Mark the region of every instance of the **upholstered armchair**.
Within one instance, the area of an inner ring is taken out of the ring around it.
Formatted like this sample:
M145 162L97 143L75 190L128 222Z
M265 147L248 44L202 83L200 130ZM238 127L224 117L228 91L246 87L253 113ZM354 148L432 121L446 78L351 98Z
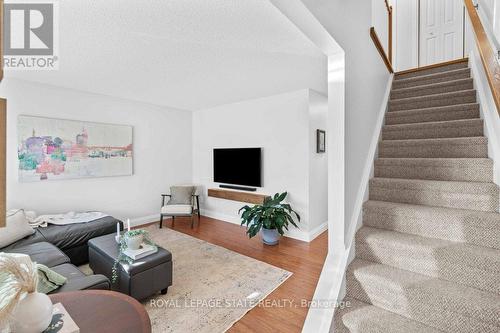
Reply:
M160 228L162 228L163 220L166 217L172 217L172 227L174 227L175 221L175 217L191 217L191 228L194 228L194 219L195 213L198 217L198 225L200 220L199 196L196 192L196 186L172 186L170 189L170 194L162 194L162 203L160 217ZM167 197L169 201L166 201Z

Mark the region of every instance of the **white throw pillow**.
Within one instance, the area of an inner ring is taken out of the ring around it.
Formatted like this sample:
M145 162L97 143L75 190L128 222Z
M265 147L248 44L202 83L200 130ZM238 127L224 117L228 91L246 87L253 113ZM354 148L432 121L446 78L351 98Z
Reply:
M28 223L28 221L23 210L12 211L14 212L9 211L10 214L7 215L6 227L0 229L0 248L7 246L21 239L34 233L35 231Z

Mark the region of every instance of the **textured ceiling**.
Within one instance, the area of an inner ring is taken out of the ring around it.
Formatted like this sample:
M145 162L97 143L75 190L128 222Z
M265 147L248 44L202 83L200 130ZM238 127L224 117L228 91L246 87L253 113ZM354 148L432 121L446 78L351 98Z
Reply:
M13 77L75 89L188 110L194 110L302 88L310 88L326 93L327 60L325 56L285 17L267 0L91 0L68 0L60 2L60 70L50 72L8 72L5 77Z

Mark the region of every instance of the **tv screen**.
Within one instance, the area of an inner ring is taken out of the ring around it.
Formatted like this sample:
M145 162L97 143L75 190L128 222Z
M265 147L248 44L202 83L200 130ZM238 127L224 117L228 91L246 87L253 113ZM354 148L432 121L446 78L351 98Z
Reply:
M261 187L261 148L226 148L222 149L214 149L213 157L214 165L214 182L247 186Z

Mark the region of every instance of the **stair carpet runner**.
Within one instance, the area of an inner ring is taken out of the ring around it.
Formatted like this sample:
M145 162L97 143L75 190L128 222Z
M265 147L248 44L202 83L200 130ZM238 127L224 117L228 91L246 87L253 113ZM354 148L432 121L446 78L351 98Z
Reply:
M363 225L355 237L355 258L346 271L346 299L351 305L336 312L332 328L333 332L399 332L403 333L422 332L500 332L500 235L499 188L493 181L493 163L488 157L487 143L468 63L464 61L458 63L395 76L379 149L379 156L375 162L375 176L369 183L369 200L363 206Z

